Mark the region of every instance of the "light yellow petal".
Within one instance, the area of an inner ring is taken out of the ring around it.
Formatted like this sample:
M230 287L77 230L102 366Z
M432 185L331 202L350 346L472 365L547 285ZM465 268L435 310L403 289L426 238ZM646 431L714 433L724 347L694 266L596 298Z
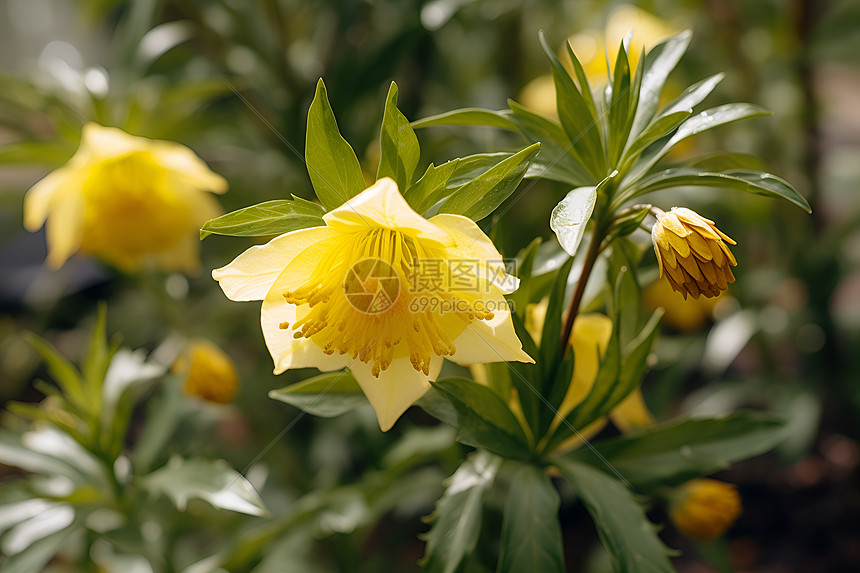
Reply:
M648 409L641 392L641 389L637 387L610 412L610 417L615 425L620 430L625 433L635 429L651 427L656 424L656 420Z
M486 280L498 287L504 294L509 294L515 291L519 285L519 279L507 273L503 258L487 235L482 231L474 221L463 216L450 214L440 214L431 218L430 222L442 228L453 238L454 244L447 248L450 258L457 259L475 261L480 265L481 274L478 278Z
M61 267L66 260L80 248L81 243L84 209L82 197L75 193L65 193L53 199L52 214L46 228L46 236L48 249L47 264L54 269Z
M107 127L91 122L83 126L81 142L79 149L72 161L77 162L92 162L121 156L132 152L149 150L152 140L131 135L120 129L112 127Z
M297 316L297 307L286 302L283 296L284 291L295 285L294 277L285 271L275 282L263 302L261 313L261 325L265 341L273 360L275 374L279 374L291 368L313 367L323 371L331 371L345 367L353 361L350 356L337 354L326 355L320 347L310 339L304 338L295 339L293 335L294 331L288 328L279 328L282 323L294 324Z
M165 168L175 172L175 176L179 178L181 184L218 193L224 193L228 187L226 179L211 170L203 160L190 149L180 144L169 141L151 141L150 143L157 162Z
M373 185L341 206L325 214L323 218L329 226L339 231L348 232L364 229L381 227L395 229L414 236L439 242L446 246L451 244L452 240L447 233L415 212L403 198L393 180L386 177L378 181Z
M435 356L431 361L429 376L413 368L408 358L395 359L387 369L379 374L378 378L371 374L371 365L357 361L349 367L375 411L382 431L388 431L405 411L430 388L430 381L435 379L441 369L442 359Z
M575 361L573 379L560 407L558 412L563 416L567 414L588 395L592 388L598 372L600 363L600 358L605 351L612 333L612 320L607 316L600 314L581 314L575 318L571 336L571 342Z
M314 244L323 243L335 234L329 227L313 227L293 231L275 238L264 245L251 247L227 265L213 271L212 276L218 282L229 299L237 301L262 300L281 273L298 254Z
M44 224L59 196L68 193L80 192L80 186L83 182L84 177L77 168L67 164L50 173L33 185L27 192L24 199L24 226L29 231L36 231Z
M522 345L515 332L509 311L500 311L494 311L494 318L489 320L473 320L460 334L453 342L456 351L449 359L459 364L474 364L505 361L516 361L528 363L534 363L533 359L522 349Z

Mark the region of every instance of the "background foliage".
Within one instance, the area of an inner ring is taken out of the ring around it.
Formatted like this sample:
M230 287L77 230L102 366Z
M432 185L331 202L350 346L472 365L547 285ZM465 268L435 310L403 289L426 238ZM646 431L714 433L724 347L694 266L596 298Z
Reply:
M621 2L395 1L235 1L9 0L0 19L0 202L2 209L0 356L3 400L36 402L43 396L31 383L39 378L62 383L27 342L27 332L37 332L74 363L83 362L97 318L97 300L108 301L107 333L122 332L124 346L172 356L184 338L203 337L219 344L236 361L243 386L233 405L219 407L193 401L178 392L179 378L168 374L142 390L126 439L138 443L147 427L173 416L173 428L148 465L168 471L170 458L222 459L246 476L273 517L265 520L212 510L205 502L189 500L185 514L173 511L169 498L157 497L149 527L156 539L169 539L170 567L184 568L215 548L228 554L225 569L237 571L417 569L426 517L466 449L453 443L452 431L415 408L388 435L381 435L367 406L335 419L313 418L267 397L269 391L307 377L307 371L274 376L258 328L258 307L228 303L208 276L121 276L89 259L77 258L55 273L44 268L44 236L26 234L21 227L21 195L32 183L72 155L85 120L117 125L137 135L177 140L191 147L232 183L222 202L225 212L263 201L314 197L302 158L306 114L321 75L343 134L355 149L366 179L373 179L379 155L376 139L391 79L399 86L398 106L409 120L463 107L507 108L507 98L535 98L535 80L550 73L536 33L542 30L554 50L569 36L586 32L599 37ZM739 280L715 305L679 302L656 287L645 289L646 306L668 306L654 370L644 383L645 400L661 420L681 414L719 415L745 405L780 412L790 421L788 437L776 454L742 463L719 476L739 485L746 510L727 539L728 559L744 571L783 568L838 570L856 562L858 493L860 381L860 222L857 94L860 14L853 2L658 0L636 4L661 18L670 32L690 28L696 33L688 55L669 79L676 91L711 74L726 73L709 102L749 101L765 106L775 114L697 136L689 155L725 148L762 157L769 170L794 183L815 209L811 218L790 205L728 191L720 195L676 192L677 203L702 211L738 242ZM496 223L508 232L493 237L503 254L513 256L537 235L554 241L547 215L570 187L542 180ZM501 130L466 128L422 129L419 167L478 152L521 149L523 141ZM601 571L609 565L583 507L562 503L562 540L569 569ZM696 546L669 530L663 538L684 552L673 560L679 570L693 570L700 561L724 569L720 548ZM203 269L219 266L255 242L211 236L203 244ZM465 538L462 543L492 548L504 529L505 498L490 499L484 512L484 540ZM118 568L124 557L95 542L91 556L104 568ZM73 571L82 556L66 551L51 567ZM493 567L495 555L477 556L474 571ZM471 489L443 503L475 504ZM4 484L19 472L0 465ZM517 480L544 480L523 468ZM7 426L21 425L20 419L4 411ZM533 504L553 508L549 493ZM650 511L656 521L664 519L658 506ZM4 536L3 553L16 546Z

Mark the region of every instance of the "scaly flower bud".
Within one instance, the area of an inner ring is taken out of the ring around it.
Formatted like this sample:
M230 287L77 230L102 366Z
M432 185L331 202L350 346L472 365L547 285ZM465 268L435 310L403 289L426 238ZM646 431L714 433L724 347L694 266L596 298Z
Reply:
M661 277L665 274L668 281L674 290L683 293L685 300L688 293L698 300L700 295L710 298L717 296L735 281L730 266L737 266L736 260L726 244L736 245L735 241L717 229L714 222L701 216L689 209L675 207L668 213L657 210L657 220L652 230L652 239Z
M670 517L677 529L690 538L705 542L710 541L724 533L734 523L741 511L740 497L733 485L712 479L696 479L688 482L679 488L677 495L670 504Z

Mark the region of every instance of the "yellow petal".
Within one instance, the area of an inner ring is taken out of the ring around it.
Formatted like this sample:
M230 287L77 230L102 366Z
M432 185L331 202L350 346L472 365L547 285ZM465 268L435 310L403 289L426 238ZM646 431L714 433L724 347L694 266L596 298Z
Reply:
M387 177L380 180L336 209L326 213L323 217L327 225L341 232L350 232L363 229L384 227L397 230L414 236L439 242L448 247L453 241L447 233L415 212L403 198L393 180Z
M294 284L294 278L287 273L283 273L275 282L263 302L261 313L261 325L265 341L273 360L275 374L279 374L290 368L312 367L324 371L336 370L347 366L354 361L351 356L338 354L326 355L321 348L310 339L306 338L295 339L291 329L281 329L280 325L285 322L292 324L297 320L297 307L286 302L282 293Z
M596 314L582 314L576 317L571 336L571 342L575 361L573 379L560 407L559 412L562 416L566 415L587 396L593 386L599 369L600 359L608 344L612 330L612 321L608 316Z
M91 122L83 126L81 142L79 149L72 161L91 162L117 157L137 151L149 150L152 140L141 137L133 136L120 129L112 127L107 127Z
M636 388L610 412L610 416L613 422L619 430L626 433L634 429L645 428L655 425L656 421L654 417L648 409L641 392L641 388Z
M487 280L507 295L513 292L519 287L519 279L507 273L503 258L487 235L481 230L475 222L466 217L450 214L440 214L431 218L430 222L442 228L453 238L454 244L447 249L450 258L476 261L483 273L479 278Z
M323 243L335 234L329 227L314 227L290 232L273 239L266 244L249 248L226 266L213 270L212 275L229 299L237 301L262 300L266 295L281 273L297 255L307 248L318 243Z
M175 172L175 176L180 180L177 187L188 186L217 193L223 193L227 190L228 184L224 178L211 170L203 160L190 149L178 143L167 141L150 141L155 160L165 168Z
M46 234L48 249L47 264L53 268L59 268L80 246L81 242L84 207L82 197L75 193L65 193L54 199L53 213L47 225Z
M60 195L78 190L85 177L75 167L66 165L50 173L36 183L27 191L24 201L24 226L29 231L36 231L42 226L52 210L53 205Z
M489 320L472 320L453 342L456 352L449 358L459 364L474 364L505 361L516 361L528 363L534 363L533 359L522 349L522 345L515 332L509 311L494 311L495 316Z
M371 365L358 361L353 364L350 369L376 412L381 431L388 431L404 412L430 388L430 381L435 379L441 369L442 359L438 356L431 359L429 376L414 369L408 358L396 358L387 369L379 374L378 378L372 375Z

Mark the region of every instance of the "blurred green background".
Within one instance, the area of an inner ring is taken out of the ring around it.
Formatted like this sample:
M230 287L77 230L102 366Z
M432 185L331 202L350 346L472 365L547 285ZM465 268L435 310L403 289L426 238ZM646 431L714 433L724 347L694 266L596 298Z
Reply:
M267 398L267 392L308 376L308 371L275 376L258 327L258 305L230 303L205 271L197 277L151 273L126 277L86 257L75 257L57 272L44 268L45 235L22 230L22 197L31 184L73 155L85 121L120 127L135 135L178 141L192 148L231 183L221 201L225 211L293 195L314 197L302 159L306 113L317 79L323 76L342 132L369 173L375 172L382 105L391 80L400 87L399 107L410 120L465 106L505 109L507 97L538 108L549 69L536 38L541 29L556 48L571 36L575 47L614 45L631 28L635 46L690 27L695 33L691 49L670 78L669 93L720 71L727 76L708 102L750 101L772 110L773 116L720 128L693 139L688 154L724 149L758 155L768 170L792 182L814 207L811 217L790 205L738 193L665 192L653 201L663 209L684 204L714 220L737 242L738 282L714 305L684 302L654 287L642 304L668 307L655 368L642 387L649 405L661 421L682 413L717 414L745 405L775 410L789 420L790 437L776 453L739 464L718 477L738 484L745 510L725 541L732 565L743 571L852 571L860 561L860 265L860 7L849 0L798 1L660 0L635 3L638 13L622 2L475 0L258 0L4 0L0 6L0 400L41 400L31 381L46 374L24 333L37 332L75 360L82 355L99 299L108 301L108 332L121 332L126 346L153 350L176 338L203 337L221 346L237 364L242 389L229 407L193 402L159 460L191 452L222 458L249 477L274 516L270 519L229 516L195 505L169 518L170 560L177 571L242 533L268 531L230 570L412 571L422 553L422 522L462 454L449 432L415 408L390 433L381 435L369 407L333 420L312 418ZM541 181L494 225L497 247L511 257L538 235L553 241L548 214L569 189ZM465 154L513 149L522 143L502 132L481 128L421 129L422 167ZM606 571L593 528L581 507L564 505L562 516L570 571ZM684 552L674 561L681 572L720 566L712 553L668 530L663 537ZM202 243L203 269L223 266L254 241L213 236ZM157 412L161 395L156 390L134 413L132 431ZM92 550L101 570L125 570L112 552ZM59 571L73 570L83 557L72 552L52 564ZM0 465L0 486L19 472Z

